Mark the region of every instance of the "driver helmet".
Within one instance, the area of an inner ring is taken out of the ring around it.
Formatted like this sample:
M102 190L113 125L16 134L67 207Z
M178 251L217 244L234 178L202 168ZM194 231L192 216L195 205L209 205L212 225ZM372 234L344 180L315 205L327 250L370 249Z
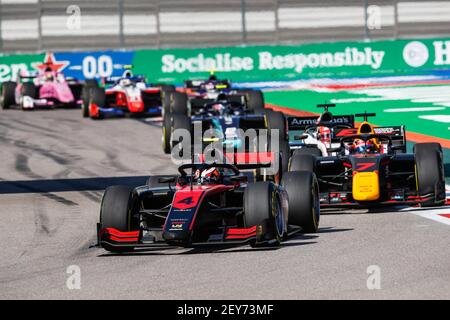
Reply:
M205 82L205 89L208 91L214 91L215 89L215 84L211 82L207 82L206 84Z
M227 100L227 95L223 93L220 93L217 97L217 101L223 101Z
M54 79L54 77L53 72L49 71L45 72L45 73L44 77L46 81L53 81Z
M352 153L358 154L363 153L365 153L366 147L365 143L363 140L359 139L355 139L353 142L353 144L351 147Z
M130 79L126 78L125 79L121 79L120 81L120 85L123 86L130 86L132 83Z
M374 153L378 151L377 145L371 140L369 140L365 142L364 141L360 139L356 139L353 144L352 149L353 153L359 154L364 153Z
M321 126L318 129L318 139L324 143L330 143L331 141L331 131L329 127Z
M216 103L214 104L213 104L211 108L213 109L211 110L215 110L214 111L219 113L224 110L224 106L220 103Z
M194 178L195 179L197 180L198 184L213 183L217 183L219 182L222 175L222 174L219 169L215 167L211 167L202 171L199 169L196 170Z
M211 74L208 79L210 81L217 81L217 79L216 75L212 74Z
M131 78L133 75L131 71L132 70L126 70L125 72L124 70L123 77L126 78Z

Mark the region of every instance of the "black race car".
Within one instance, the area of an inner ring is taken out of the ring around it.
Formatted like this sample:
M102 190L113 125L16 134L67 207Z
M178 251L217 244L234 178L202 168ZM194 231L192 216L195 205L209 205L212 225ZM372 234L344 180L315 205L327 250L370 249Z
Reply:
M234 164L227 163L217 164L196 163L180 165L178 175L149 180L149 184L135 188L124 186L113 186L106 189L101 204L100 221L98 225L98 242L104 249L114 252L129 251L135 248L171 245L185 247L204 245L242 244L249 243L253 246L278 244L289 235L298 232L315 232L318 228L320 214L317 182L312 172L294 172L284 175L281 186L269 181L248 182L248 177L240 172L238 168L245 169L268 167L274 156L269 154L251 164L249 154L235 154Z
M175 114L195 115L199 112L202 113L201 109L204 109L205 104L211 103L218 100L219 96L226 95L228 100L233 101L240 102L245 109L256 111L264 108L264 100L263 93L259 90L255 90L247 88L239 88L233 87L230 81L223 79L219 80L213 73L207 80L188 80L184 81L184 86L176 91L170 93L164 97L163 114Z

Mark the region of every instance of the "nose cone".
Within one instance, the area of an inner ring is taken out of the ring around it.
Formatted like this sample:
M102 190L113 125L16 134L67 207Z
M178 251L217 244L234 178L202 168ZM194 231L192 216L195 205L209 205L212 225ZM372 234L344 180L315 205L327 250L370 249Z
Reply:
M356 172L353 177L352 183L353 187L352 192L354 200L359 201L371 201L378 200L380 196L379 182L379 178L377 172Z
M163 232L162 236L164 240L168 241L187 242L188 242L189 238L189 232L186 230L184 230L168 231L167 230Z

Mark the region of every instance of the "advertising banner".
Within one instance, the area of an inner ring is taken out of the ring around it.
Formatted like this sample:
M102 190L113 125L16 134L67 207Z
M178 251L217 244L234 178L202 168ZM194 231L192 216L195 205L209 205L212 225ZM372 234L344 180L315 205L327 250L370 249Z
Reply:
M325 78L360 77L404 74L427 74L450 69L450 38L437 39L399 40L364 42L342 42L276 46L223 47L195 49L175 49L119 51L73 52L57 52L53 54L55 61L64 65L61 69L66 75L81 79L117 76L123 73L125 65L134 65L134 73L146 75L150 82L160 82L181 83L184 79L203 78L212 70L218 73L219 77L228 78L238 82L251 81L283 81L314 78ZM15 77L17 71L33 69L33 63L41 63L47 54L31 54L29 55L16 55L0 56L0 81L5 81Z

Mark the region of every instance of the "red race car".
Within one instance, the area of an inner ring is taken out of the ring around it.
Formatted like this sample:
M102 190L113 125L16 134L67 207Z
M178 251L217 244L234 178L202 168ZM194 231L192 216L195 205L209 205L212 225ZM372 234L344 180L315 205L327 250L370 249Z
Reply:
M179 174L161 178L151 177L146 185L134 188L126 186L112 186L107 188L103 196L100 214L100 221L97 227L99 244L105 249L112 252L130 251L136 248L173 245L184 247L227 244L236 245L249 243L253 246L264 245L277 245L289 235L298 232L317 232L320 214L318 184L314 174L310 172L294 172L285 174L280 185L267 181L248 182L248 176L241 173L239 169L249 169L271 166L267 160L250 163L246 155L241 162L237 153L235 164L201 163L184 164L179 167Z
M82 96L83 101L82 108L82 113L83 117L90 117L94 119L101 119L105 117L111 117L129 115L160 115L164 98L163 98L166 93L175 91L175 87L170 85L154 84L148 84L144 76L136 76L132 75L131 70L126 70L122 77L115 78L111 78L104 80L105 87L98 87L96 83L88 82L83 89Z

